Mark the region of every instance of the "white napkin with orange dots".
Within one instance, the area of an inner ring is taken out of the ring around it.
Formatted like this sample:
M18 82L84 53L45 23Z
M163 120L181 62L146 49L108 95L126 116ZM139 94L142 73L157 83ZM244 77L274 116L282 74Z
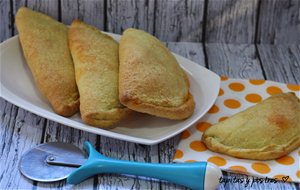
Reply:
M266 177L280 180L284 177L287 181L300 182L300 148L299 148L287 155L276 160L264 161L241 159L210 151L206 147L201 141L202 133L210 126L223 120L232 115L252 106L273 94L281 92L295 92L298 97L300 97L300 86L292 84L284 84L270 81L260 80L230 79L226 77L221 77L221 86L218 97L215 103L208 112L198 123L186 130L181 135L181 139L175 154L174 161L179 162L207 161L215 164L223 170L251 175L264 178Z

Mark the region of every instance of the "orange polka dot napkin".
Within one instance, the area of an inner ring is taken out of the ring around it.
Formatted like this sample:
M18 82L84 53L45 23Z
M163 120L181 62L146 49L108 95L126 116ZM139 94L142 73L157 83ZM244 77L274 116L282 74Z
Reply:
M288 181L300 182L300 148L283 157L276 160L264 161L241 159L210 151L206 147L201 141L202 133L210 126L223 120L232 115L252 106L273 94L284 92L295 92L298 97L300 97L300 86L291 84L284 84L270 81L260 80L230 79L226 77L221 77L221 86L218 97L215 103L208 112L198 123L186 130L181 135L181 139L175 154L174 161L179 162L207 161L215 164L221 168L222 170L262 177L274 178L281 180L283 176L289 176Z

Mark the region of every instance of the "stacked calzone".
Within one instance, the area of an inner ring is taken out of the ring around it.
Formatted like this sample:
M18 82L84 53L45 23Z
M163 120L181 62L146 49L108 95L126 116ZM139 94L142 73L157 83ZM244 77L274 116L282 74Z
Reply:
M55 112L63 116L70 116L77 112L79 107L79 95L76 84L74 67L68 44L68 28L50 17L41 13L23 7L18 10L16 17L16 23L19 33L19 38L21 43L25 58L33 76L36 84L41 93L46 97L51 104Z
M92 26L76 20L68 27L41 13L33 11L27 8L19 8L16 17L16 23L25 58L39 90L49 101L55 112L63 116L70 116L80 110L81 117L84 122L91 125L106 128L117 123L127 116L131 110L165 118L178 120L185 119L192 115L196 104L189 89L189 81L187 76L168 49L155 37L141 30L129 29L124 32L119 44L111 37Z

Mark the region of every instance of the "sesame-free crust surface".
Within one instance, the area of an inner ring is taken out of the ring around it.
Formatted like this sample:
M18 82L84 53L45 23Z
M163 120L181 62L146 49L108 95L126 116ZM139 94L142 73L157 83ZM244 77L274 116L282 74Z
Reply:
M153 36L141 30L133 29L127 29L121 38L119 51L120 61L119 84L119 97L122 104L135 111L146 113L156 116L166 118L179 120L180 119L184 119L192 115L195 107L195 103L192 96L189 91L189 82L186 74L180 67L173 55L170 52L160 41Z
M272 96L254 106L234 115L231 117L207 129L202 136L202 140L210 150L221 153L240 158L259 160L265 160L276 159L289 153L300 146L300 100L292 93L281 93Z
M79 110L79 95L76 84L74 70L74 66L68 46L68 42L67 38L68 28L50 17L41 13L23 7L18 10L16 17L16 25L19 33L19 37L25 58L33 76L36 84L39 90L48 100L57 114L64 116L70 116Z
M109 36L103 33L96 28L77 20L71 24L69 32L69 44L71 51L75 66L76 80L80 95L80 111L83 121L91 125L102 127L107 127L117 123L129 113L129 109L125 108L119 101L118 96L118 74L119 70L118 47L118 43Z

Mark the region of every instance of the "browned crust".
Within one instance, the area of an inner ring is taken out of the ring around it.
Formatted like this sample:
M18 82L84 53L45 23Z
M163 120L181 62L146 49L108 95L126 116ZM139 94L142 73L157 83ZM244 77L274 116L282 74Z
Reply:
M76 113L79 109L79 96L76 84L72 59L69 51L67 39L67 27L48 16L42 13L36 12L24 7L23 7L18 10L16 17L16 23L19 33L19 39L21 43L24 56L33 76L38 89L49 101L53 109L57 114L68 117ZM62 48L57 48L56 46L60 46ZM45 43L41 43L43 39Z
M226 145L220 142L216 136L212 135L206 135L209 129L204 132L202 136L202 140L208 148L212 151L229 155L234 157L241 158L257 160L269 160L276 159L288 154L294 150L300 147L300 137L298 134L294 137L290 138L288 142L281 145L272 143L259 149L234 148L234 147ZM272 114L269 118L269 121L276 122L276 126L277 126L283 130L286 130L287 124L285 120L281 115L277 115L277 117L272 117ZM298 104L298 108L300 108L300 99L292 92L287 92L289 93L284 93L273 95L273 97L282 97L286 99L292 98L296 98L295 104ZM295 125L299 128L300 126L300 120L299 119ZM294 114L299 114L299 109L294 112ZM213 125L210 129L214 127Z
M257 160L270 160L279 158L291 152L300 146L300 138L296 138L296 139L290 141L289 145L281 146L272 144L266 147L259 149L233 149L232 147L223 145L215 139L211 137L209 137L204 134L203 133L202 140L209 149L215 152L222 153L235 157L240 158L250 159Z
M79 109L80 103L79 98L75 100L74 100L68 104L68 103L63 104L59 102L51 102L52 106L52 107L56 113L60 115L65 117L69 117L73 115L77 112L79 111ZM76 95L78 96L77 93Z
M75 67L75 74L80 96L80 111L82 120L86 123L93 126L103 128L111 128L112 125L116 124L130 113L129 109L120 104L118 97L118 67L119 63L118 56L118 43L109 36L92 26L78 20L74 20L69 30L68 36L69 44ZM117 88L117 92L113 90Z
M130 109L140 112L150 114L156 116L170 119L179 120L185 119L189 117L193 114L195 106L195 103L192 95L189 92L186 102L183 104L177 107L168 107L160 106L149 103L141 102L139 99L124 95L120 95L119 99L122 104L126 106Z
M141 112L160 117L177 120L185 119L192 115L195 107L195 102L189 90L189 81L186 74L178 63L176 59L166 47L155 37L143 31L134 29L128 29L124 32L120 41L119 54L120 65L119 76L119 99L122 104L135 111Z
M120 122L123 118L127 117L130 112L133 112L129 109L125 108L117 108L119 109L114 109L109 111L101 112L97 112L85 114L82 114L81 117L84 122L90 125L97 127L106 128L111 128L113 124L114 125Z

